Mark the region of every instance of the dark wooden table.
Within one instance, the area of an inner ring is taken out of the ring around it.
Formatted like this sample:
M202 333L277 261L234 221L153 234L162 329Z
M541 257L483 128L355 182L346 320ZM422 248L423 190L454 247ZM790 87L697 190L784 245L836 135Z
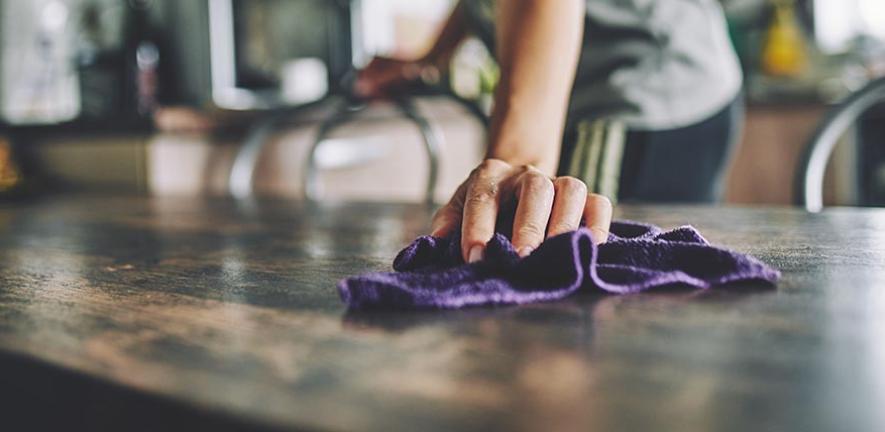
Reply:
M350 274L387 268L396 251L426 229L429 211L417 205L342 205L317 208L280 200L244 204L223 200L69 197L0 206L0 423L25 422L34 427L163 429L170 424L218 429L283 428L314 430L585 430L885 431L885 211L837 209L816 216L788 209L676 207L621 207L619 215L670 227L691 222L714 242L753 254L783 271L784 279L777 289L750 286L706 291L674 291L625 296L583 295L550 304L440 312L348 314L336 296L335 281Z

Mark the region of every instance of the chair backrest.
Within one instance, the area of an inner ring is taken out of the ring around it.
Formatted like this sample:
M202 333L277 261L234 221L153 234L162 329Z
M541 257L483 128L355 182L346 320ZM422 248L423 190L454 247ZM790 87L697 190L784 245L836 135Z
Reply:
M847 130L869 109L878 103L885 102L885 76L872 81L858 91L852 94L842 102L828 112L805 147L796 172L795 189L795 203L808 211L817 212L823 209L823 186L826 167L835 146Z
M444 141L442 136L418 110L409 96L394 100L404 117L416 125L422 138L422 144L428 160L428 174L426 182L425 203L429 205L433 205L437 185L440 161L439 153ZM329 134L334 128L347 121L357 112L365 108L367 104L352 105L346 100L335 113L324 121L320 126L306 159L303 171L303 196L309 201L318 201L321 197L318 184L318 169L316 157L317 151Z

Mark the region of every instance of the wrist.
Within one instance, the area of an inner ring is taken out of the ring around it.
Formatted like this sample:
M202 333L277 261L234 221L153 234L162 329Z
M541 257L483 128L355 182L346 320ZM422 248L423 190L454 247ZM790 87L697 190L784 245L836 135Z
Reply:
M420 82L426 85L435 85L439 83L441 79L441 74L440 69L433 64L420 59L407 62L403 65L402 76L409 81Z
M561 129L539 118L531 119L519 117L511 111L509 115L499 112L500 116L493 116L493 122L490 130L487 157L500 159L513 165L531 165L548 175L553 176L557 170L561 144Z
M551 159L545 158L541 158L530 155L522 154L512 154L503 152L501 153L490 153L486 155L485 159L495 159L503 161L513 166L532 166L546 175L550 177L554 177L556 173L557 163Z
M560 145L559 141L551 138L539 138L535 139L524 137L512 139L500 139L491 143L486 154L487 158L499 159L515 166L531 165L551 177L555 175L558 167L558 162Z

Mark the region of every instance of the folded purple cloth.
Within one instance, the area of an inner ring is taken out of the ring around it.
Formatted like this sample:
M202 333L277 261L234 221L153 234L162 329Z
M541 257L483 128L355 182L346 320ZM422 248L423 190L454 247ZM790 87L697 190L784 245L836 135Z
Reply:
M386 308L458 308L468 306L500 304L519 304L560 299L582 290L598 290L619 294L634 293L657 287L676 285L704 288L740 281L759 281L774 284L781 275L778 271L750 256L712 246L695 228L687 226L664 232L657 226L627 221L614 221L607 242L599 246L593 245L589 230L584 228L548 239L526 258L519 258L511 243L504 235L496 234L487 245L484 260L473 264L465 264L461 257L459 239L422 236L400 252L393 263L395 272L371 273L342 280L338 286L340 297L351 309Z

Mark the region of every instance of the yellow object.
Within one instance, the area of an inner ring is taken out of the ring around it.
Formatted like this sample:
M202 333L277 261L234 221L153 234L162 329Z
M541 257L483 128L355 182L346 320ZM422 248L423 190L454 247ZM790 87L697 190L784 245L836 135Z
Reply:
M777 0L775 4L774 17L768 29L766 41L763 49L762 68L763 72L772 76L787 77L796 77L805 72L808 64L808 55L806 41L796 17L793 0Z

